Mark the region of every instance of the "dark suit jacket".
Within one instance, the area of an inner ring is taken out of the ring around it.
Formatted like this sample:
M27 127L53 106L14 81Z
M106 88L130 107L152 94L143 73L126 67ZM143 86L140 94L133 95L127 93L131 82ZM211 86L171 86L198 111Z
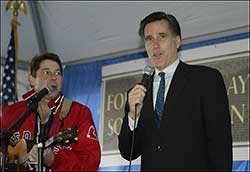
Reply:
M188 170L209 171L221 170L226 171L232 170L232 144L231 125L227 95L223 79L219 71L208 67L188 65L180 61L174 74L167 96L164 110L161 121L161 125L159 129L156 127L155 116L153 105L152 95L153 75L150 79L141 113L137 127L135 131L135 142L134 146L133 159L135 159L141 155L141 171L148 171ZM129 127L127 114L129 109L126 105L121 131L119 137L119 149L121 154L125 159L129 160L132 133Z

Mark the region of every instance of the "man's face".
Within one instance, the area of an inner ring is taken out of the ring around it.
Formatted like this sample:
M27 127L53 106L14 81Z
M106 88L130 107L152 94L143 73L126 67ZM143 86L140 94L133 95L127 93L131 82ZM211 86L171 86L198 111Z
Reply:
M55 98L59 95L62 88L62 80L63 78L60 69L59 65L55 61L51 60L45 60L41 62L40 67L36 72L36 77L34 77L29 74L29 79L30 85L32 85L36 92L40 91L43 88L48 85L52 87L52 90L51 94L46 95L44 98L50 100Z
M145 47L148 55L152 63L158 70L162 70L171 64L176 60L177 56L177 50L179 47L181 43L180 37L178 36L174 37L171 33L168 22L165 20L158 20L160 21L155 21L147 24L144 29L144 33Z

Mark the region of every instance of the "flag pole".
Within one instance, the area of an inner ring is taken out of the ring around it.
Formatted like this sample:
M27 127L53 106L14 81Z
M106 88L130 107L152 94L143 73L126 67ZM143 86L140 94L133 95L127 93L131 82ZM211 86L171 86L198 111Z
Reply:
M17 0L14 2L11 0L9 0L6 6L6 11L9 11L7 10L12 9L13 11L13 19L11 21L11 26L13 30L14 34L15 52L15 89L16 101L18 97L17 85L17 81L18 65L18 35L17 26L20 25L20 24L17 19L18 15L18 10L20 10L27 14L27 7L24 1L18 2Z

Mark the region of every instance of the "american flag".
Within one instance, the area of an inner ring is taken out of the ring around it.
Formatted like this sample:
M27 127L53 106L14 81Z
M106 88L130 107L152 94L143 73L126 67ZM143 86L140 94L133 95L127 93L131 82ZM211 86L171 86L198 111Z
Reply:
M6 61L2 75L1 97L1 104L4 105L11 104L17 101L16 86L16 80L15 76L16 72L16 64L15 66L16 61L15 52L16 54L14 34L14 30L12 28L11 34L11 38L8 47L7 57Z

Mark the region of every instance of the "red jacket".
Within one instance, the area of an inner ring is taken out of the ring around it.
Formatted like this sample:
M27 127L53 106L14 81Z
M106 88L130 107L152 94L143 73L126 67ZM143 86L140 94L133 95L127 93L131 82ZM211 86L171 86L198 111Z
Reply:
M55 159L51 167L51 171L97 171L99 166L100 160L100 146L97 137L96 131L91 114L91 112L88 107L73 101L68 114L64 121L61 131L74 125L78 126L77 127L78 133L78 142L73 142L65 146L58 144L52 147L52 149L55 154ZM24 112L27 108L25 101L22 101L11 105L4 109L1 119L1 129L5 129L11 126ZM30 140L34 140L35 122L35 114L31 113L25 120L18 129L19 130L13 132L10 141L15 143L19 142L22 138ZM60 124L60 120L59 117L63 102L65 97L60 98L59 96L58 98L54 100L49 103L49 107L53 108L56 102L60 100L60 103L57 108L54 114L54 120L50 132L50 137L58 133ZM32 92L27 92L29 96ZM27 93L24 97L27 97Z

